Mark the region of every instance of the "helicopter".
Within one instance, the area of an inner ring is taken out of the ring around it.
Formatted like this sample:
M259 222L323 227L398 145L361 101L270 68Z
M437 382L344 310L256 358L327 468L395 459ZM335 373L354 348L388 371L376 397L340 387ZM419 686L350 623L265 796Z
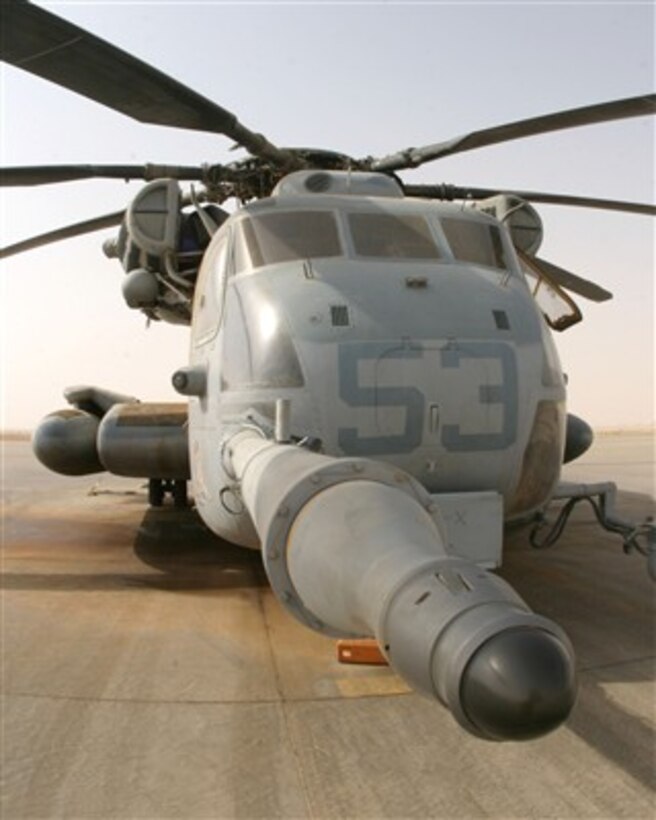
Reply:
M554 729L568 717L576 698L575 661L570 640L558 625L532 612L511 587L489 571L501 564L504 521L530 518L566 492L559 483L561 465L586 451L593 437L589 425L565 411L566 386L551 331L563 331L582 319L571 292L598 302L610 298L608 291L538 256L543 230L534 202L567 204L654 215L651 205L532 192L403 183L401 172L453 154L554 131L655 113L655 95L613 101L490 128L440 143L375 157L354 158L329 149L280 148L242 124L234 114L114 46L25 0L3 4L2 59L142 122L223 134L247 150L248 157L225 165L53 166L2 169L2 185L36 185L90 178L143 179L147 184L125 209L3 248L3 256L107 227L119 228L103 250L122 264L124 302L150 319L190 326L190 364L172 374L173 386L188 403L149 403L87 384L65 390L69 408L48 415L34 434L34 450L41 463L66 476L108 472L149 479L149 502L159 506L169 491L177 504L187 504L187 481L193 481L195 507L212 532L245 548L260 549L271 587L287 611L310 628L335 637L375 636L391 665L415 689L445 704L465 730L489 740L529 740ZM643 548L634 527L603 508L602 522L624 537L626 546L653 554L654 526L642 525ZM231 199L241 206L231 216L222 206ZM199 186L183 192L181 181Z

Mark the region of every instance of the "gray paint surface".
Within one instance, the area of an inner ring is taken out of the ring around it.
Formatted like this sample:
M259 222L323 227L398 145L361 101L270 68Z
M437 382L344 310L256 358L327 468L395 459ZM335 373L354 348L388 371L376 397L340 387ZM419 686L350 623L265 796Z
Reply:
M145 490L137 480L101 477L62 479L35 465L27 443L5 442L4 618L3 819L67 816L98 818L169 817L652 817L655 809L654 712L654 596L641 559L623 556L617 539L598 530L586 508L577 511L562 541L551 551L532 552L523 530L507 534L502 574L534 608L562 624L576 646L581 684L580 699L567 726L534 743L489 744L464 734L447 711L408 690L388 669L338 666L333 642L294 623L268 590L257 553L234 548L210 538L194 514L168 509L146 512ZM618 507L626 516L653 513L654 442L646 435L600 437L584 459L567 468L566 477L589 481L612 477L623 487Z

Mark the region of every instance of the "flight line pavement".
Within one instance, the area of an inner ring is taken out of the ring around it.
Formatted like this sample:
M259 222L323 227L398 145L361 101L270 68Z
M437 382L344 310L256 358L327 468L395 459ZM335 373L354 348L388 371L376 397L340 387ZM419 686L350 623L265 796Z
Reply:
M333 641L306 630L283 611L271 593L257 553L237 549L210 536L193 510L148 509L143 482L104 476L67 479L51 475L34 460L27 442L3 441L2 675L4 697L1 723L3 820L47 818L420 818L653 818L656 813L655 702L654 669L656 625L653 587L640 556L623 556L620 539L599 529L589 508L579 504L561 540L551 550L532 550L525 529L507 533L502 574L534 609L565 627L576 648L581 694L568 724L546 737L529 743L490 743L467 735L441 706L411 692L390 669L338 665ZM620 484L619 512L637 519L654 512L654 436L649 433L599 436L591 451L565 471L567 479L587 482L614 479Z

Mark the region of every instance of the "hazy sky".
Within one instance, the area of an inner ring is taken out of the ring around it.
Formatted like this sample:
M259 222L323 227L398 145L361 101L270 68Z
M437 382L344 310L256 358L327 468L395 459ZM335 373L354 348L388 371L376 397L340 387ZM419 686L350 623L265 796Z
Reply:
M654 6L650 3L333 3L55 2L42 5L146 60L234 112L246 125L281 145L333 148L358 157L439 141L480 128L563 109L651 92L654 84ZM34 251L1 263L3 427L30 428L46 413L65 405L60 392L67 385L91 382L147 399L174 399L169 375L187 359L187 330L159 323L146 330L143 314L125 308L120 291L122 268L102 255L100 245L111 230ZM546 229L541 255L597 282L615 293L615 300L599 305L580 300L585 322L556 338L570 385L569 408L598 427L651 424L654 420L654 230L652 218L539 205ZM140 124L28 74L2 66L1 165L64 163L225 162L237 158L226 138ZM558 192L651 202L654 191L654 126L651 117L533 138L448 158L404 175L406 180ZM124 207L140 185L93 181L2 192L1 245L53 228Z

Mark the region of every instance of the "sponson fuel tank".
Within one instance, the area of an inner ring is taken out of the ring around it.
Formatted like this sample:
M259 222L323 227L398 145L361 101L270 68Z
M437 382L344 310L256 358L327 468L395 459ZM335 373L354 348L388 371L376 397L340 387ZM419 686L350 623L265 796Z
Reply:
M139 477L188 479L190 475L187 430L187 408L185 404L169 403L131 403L123 405L115 405L104 417L99 428L97 441L100 460L110 472L118 475Z
M274 592L291 614L308 626L329 636L348 637L375 635L393 668L415 689L445 704L462 726L475 735L492 740L525 740L550 732L567 718L577 696L573 653L567 636L555 623L532 612L507 583L470 562L448 552L443 527L431 496L408 474L388 464L360 458L332 458L262 438L255 429L235 433L223 451L227 469L240 481L241 495L261 539L264 563Z
M66 475L82 475L106 471L123 476L169 479L188 479L190 475L188 448L186 405L174 403L143 403L135 401L115 404L100 418L96 414L72 407L47 415L33 435L33 450L42 464L53 471Z
M49 469L60 474L71 476L91 474L104 471L105 467L99 459L96 441L100 419L93 414L74 408L66 408L51 413L43 419L34 432L32 439L33 451L40 462Z

